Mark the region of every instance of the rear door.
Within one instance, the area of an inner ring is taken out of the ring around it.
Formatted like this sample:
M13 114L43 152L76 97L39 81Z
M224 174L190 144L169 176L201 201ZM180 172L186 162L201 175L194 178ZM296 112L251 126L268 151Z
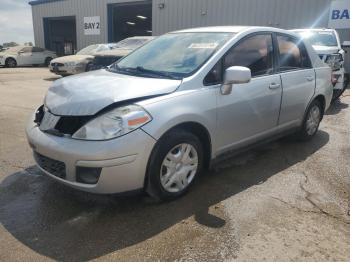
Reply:
M33 64L44 64L45 60L45 54L44 52L45 50L41 48L37 47L33 47L32 52Z
M316 79L314 70L306 49L303 43L300 39L288 35L280 34L276 34L277 50L278 52L279 70L281 76L283 91L279 124L282 125L295 122L295 124L299 124L302 120L306 109L315 91L315 83Z
M252 73L252 78L251 82L244 84L237 84L233 85L232 93L228 95L222 95L219 91L218 98L218 135L217 139L218 143L219 151L240 146L250 142L256 137L276 127L278 122L282 92L280 75L275 72L274 63L274 51L272 34L268 32L251 35L243 39L226 54L223 59L223 71L232 66L244 66L250 68Z

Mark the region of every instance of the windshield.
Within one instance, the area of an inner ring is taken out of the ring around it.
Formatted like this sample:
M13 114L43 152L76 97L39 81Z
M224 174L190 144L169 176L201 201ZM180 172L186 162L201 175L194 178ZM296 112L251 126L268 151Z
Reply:
M102 48L100 47L104 45L100 45L96 44L98 45L91 45L84 48L78 52L77 51L77 55L92 55L96 52L97 52L109 49L108 47L104 48Z
M126 39L119 42L114 46L113 45L113 49L118 48L131 49L135 49L141 46L147 42L151 40L152 39L140 38L128 38L130 39Z
M336 37L334 33L330 31L299 31L298 33L303 37L301 38L307 39L310 43L311 45L316 46L321 46L334 47L338 46L337 38Z
M218 50L235 34L229 33L171 33L162 36L148 43L137 50L111 66L110 70L122 73L136 75L145 75L149 76L181 79L192 74L197 70Z

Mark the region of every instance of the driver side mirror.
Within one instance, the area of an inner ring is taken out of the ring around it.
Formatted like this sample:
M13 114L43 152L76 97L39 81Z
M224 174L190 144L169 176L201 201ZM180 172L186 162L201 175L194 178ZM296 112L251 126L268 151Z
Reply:
M251 75L251 71L250 69L246 67L237 66L233 66L228 68L227 68L224 75L224 82L221 88L221 94L223 95L227 95L231 94L232 90L232 85L235 84L241 84L248 83L250 82L252 77Z

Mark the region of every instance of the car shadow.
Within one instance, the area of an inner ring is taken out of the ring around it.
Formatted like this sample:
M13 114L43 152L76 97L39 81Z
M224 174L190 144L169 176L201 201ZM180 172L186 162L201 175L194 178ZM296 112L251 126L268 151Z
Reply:
M331 105L325 114L326 115L335 115L339 113L343 110L349 107L349 105L348 104L343 102L341 99L336 99Z
M31 249L40 254L59 261L84 261L96 258L139 243L153 237L187 218L193 216L198 223L208 227L217 228L223 227L226 223L225 219L209 214L209 208L255 185L260 184L280 172L304 160L326 145L330 139L328 133L320 131L311 142L299 143L285 139L274 142L226 160L218 165L215 171L208 171L201 176L188 194L178 200L166 203L156 203L143 195L128 197L104 196L94 195L73 190L53 181L40 173L34 166L8 176L0 183L0 222L7 231L16 239Z
M52 82L57 80L63 77L60 76L58 76L54 77L44 78L45 81L49 81Z

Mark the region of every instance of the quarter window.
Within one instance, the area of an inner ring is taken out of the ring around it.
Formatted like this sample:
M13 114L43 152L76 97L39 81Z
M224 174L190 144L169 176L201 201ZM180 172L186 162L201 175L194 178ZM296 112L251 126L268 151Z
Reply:
M232 66L242 66L247 67L251 70L253 78L254 77L265 75L273 73L273 51L272 36L269 34L258 34L250 37L244 40L230 50L224 58L224 70Z
M44 49L37 47L33 47L33 52L44 52Z
M32 51L32 47L24 47L24 48L20 50L24 53L31 53Z
M311 68L311 63L309 58L305 47L302 43L302 41L289 36L285 36L279 35L277 39L279 50L279 63L280 71L285 71L296 70L306 68Z

